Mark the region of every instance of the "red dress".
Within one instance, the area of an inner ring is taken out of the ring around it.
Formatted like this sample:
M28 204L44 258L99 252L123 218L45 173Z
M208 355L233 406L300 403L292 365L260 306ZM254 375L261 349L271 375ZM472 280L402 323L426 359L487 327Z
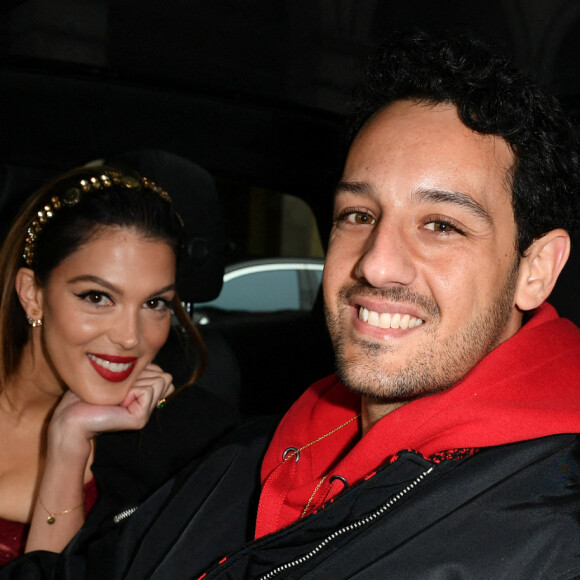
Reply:
M23 554L29 525L24 523L11 521L0 518L0 568L12 560ZM95 481L93 477L85 486L85 514L87 514L93 506L97 498L97 490Z

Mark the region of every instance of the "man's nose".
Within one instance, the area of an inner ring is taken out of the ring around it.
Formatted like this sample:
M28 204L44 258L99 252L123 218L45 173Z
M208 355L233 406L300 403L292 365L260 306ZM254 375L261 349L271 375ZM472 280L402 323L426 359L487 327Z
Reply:
M410 285L416 277L416 266L411 246L411 237L395 225L384 222L377 225L365 243L362 255L356 265L355 274L359 279L365 279L372 287L381 288L394 284Z
M140 338L140 329L139 312L132 309L127 309L122 311L115 321L114 325L109 332L109 337L113 343L119 345L124 349L128 350L133 348L139 344Z

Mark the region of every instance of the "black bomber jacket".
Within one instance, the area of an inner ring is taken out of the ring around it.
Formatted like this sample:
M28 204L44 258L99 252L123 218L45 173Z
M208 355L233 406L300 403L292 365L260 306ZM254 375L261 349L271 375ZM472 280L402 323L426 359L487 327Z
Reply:
M469 457L433 463L412 452L404 452L369 479L347 489L329 505L279 532L251 541L257 504L259 464L268 440L267 430L254 426L243 428L218 448L159 489L130 516L119 521L90 521L61 556L32 553L8 569L0 578L130 579L134 580L195 578L212 579L375 579L380 578L567 579L580 577L580 435L560 435L485 449Z

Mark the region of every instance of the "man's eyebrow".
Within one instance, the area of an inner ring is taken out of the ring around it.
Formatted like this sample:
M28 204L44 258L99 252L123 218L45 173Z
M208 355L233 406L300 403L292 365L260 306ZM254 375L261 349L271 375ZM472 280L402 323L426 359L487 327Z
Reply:
M492 218L483 206L468 195L459 191L431 188L423 188L416 191L415 195L418 201L427 202L453 204L461 207L473 214L476 218L481 219L488 223L492 224ZM337 186L335 192L336 197L346 194L364 197L378 197L377 193L371 184L363 182L340 181Z
M374 196L375 194L373 187L369 184L364 182L360 182L340 181L336 187L335 192L335 196L338 196L342 194L351 194L361 196Z
M70 284L78 282L91 282L103 287L117 294L121 295L123 294L122 290L115 285L97 276L91 275L80 275L66 281ZM165 293L171 291L175 290L175 284L171 284L160 289L152 294L152 296L160 295Z
M437 189L419 189L416 193L419 200L429 202L453 204L462 207L471 213L476 217L481 219L489 223L493 223L491 217L484 207L469 196L463 193L457 191Z

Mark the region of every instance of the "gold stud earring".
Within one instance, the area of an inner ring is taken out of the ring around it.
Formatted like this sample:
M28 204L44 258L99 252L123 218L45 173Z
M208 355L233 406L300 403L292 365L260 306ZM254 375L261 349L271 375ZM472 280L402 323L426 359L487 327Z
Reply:
M42 319L35 319L27 315L26 319L29 325L34 328L43 326L43 322Z

